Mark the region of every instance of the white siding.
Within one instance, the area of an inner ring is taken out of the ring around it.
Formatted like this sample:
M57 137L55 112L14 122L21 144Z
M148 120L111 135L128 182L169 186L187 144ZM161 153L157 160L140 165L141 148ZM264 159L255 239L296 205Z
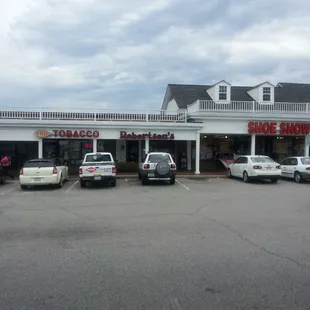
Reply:
M172 99L172 100L168 102L167 108L166 111L168 112L177 112L179 108L178 107L177 103L176 103L175 99ZM172 113L168 113L170 114Z
M218 102L222 102L222 100L219 100L219 92L220 86L226 86L227 88L227 99L224 101L230 101L231 97L231 88L230 84L224 81L222 81L216 84L212 87L207 90L207 92L212 99L214 101Z
M268 103L273 104L274 102L274 86L271 84L267 82L266 82L249 91L248 92L249 95L256 101L260 103ZM263 88L265 87L270 87L271 94L271 98L270 102L264 102L263 99Z

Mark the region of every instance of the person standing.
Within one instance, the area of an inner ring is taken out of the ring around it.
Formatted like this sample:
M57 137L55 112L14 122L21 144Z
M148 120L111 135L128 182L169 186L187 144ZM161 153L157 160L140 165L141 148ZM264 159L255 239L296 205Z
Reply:
M14 180L14 176L10 174L9 169L10 171L10 162L8 157L7 156L3 156L1 160L1 165L4 171L4 175L5 177L9 177L13 180Z

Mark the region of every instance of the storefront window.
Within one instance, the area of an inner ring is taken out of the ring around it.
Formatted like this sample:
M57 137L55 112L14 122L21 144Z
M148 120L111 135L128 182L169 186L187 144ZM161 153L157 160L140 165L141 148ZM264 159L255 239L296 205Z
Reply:
M100 152L110 152L115 160L116 160L116 140L97 140L97 151Z

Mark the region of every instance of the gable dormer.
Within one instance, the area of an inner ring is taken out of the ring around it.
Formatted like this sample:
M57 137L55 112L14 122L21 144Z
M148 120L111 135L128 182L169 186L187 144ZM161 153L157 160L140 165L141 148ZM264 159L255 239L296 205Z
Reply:
M273 104L274 102L274 90L275 86L267 81L265 82L260 84L254 87L248 91L248 93L253 99L254 100L262 104Z
M207 89L207 92L213 101L221 103L222 102L229 102L231 98L231 84L230 84L224 80L223 80L219 82Z

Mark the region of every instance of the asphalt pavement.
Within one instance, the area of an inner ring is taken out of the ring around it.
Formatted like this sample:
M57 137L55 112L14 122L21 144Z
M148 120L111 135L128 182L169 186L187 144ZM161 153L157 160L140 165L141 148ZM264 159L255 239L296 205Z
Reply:
M291 181L281 181L277 184L261 183L246 184L238 180L211 178L191 179L181 178L174 185L154 184L143 186L135 179L119 179L116 188L98 186L82 189L76 181L66 182L62 189L45 188L22 191L17 181L0 186L0 310L7 310L83 310L116 310L126 309L174 310L192 310L215 309L228 310L257 309L310 309L310 211L309 194L310 184L297 184Z

